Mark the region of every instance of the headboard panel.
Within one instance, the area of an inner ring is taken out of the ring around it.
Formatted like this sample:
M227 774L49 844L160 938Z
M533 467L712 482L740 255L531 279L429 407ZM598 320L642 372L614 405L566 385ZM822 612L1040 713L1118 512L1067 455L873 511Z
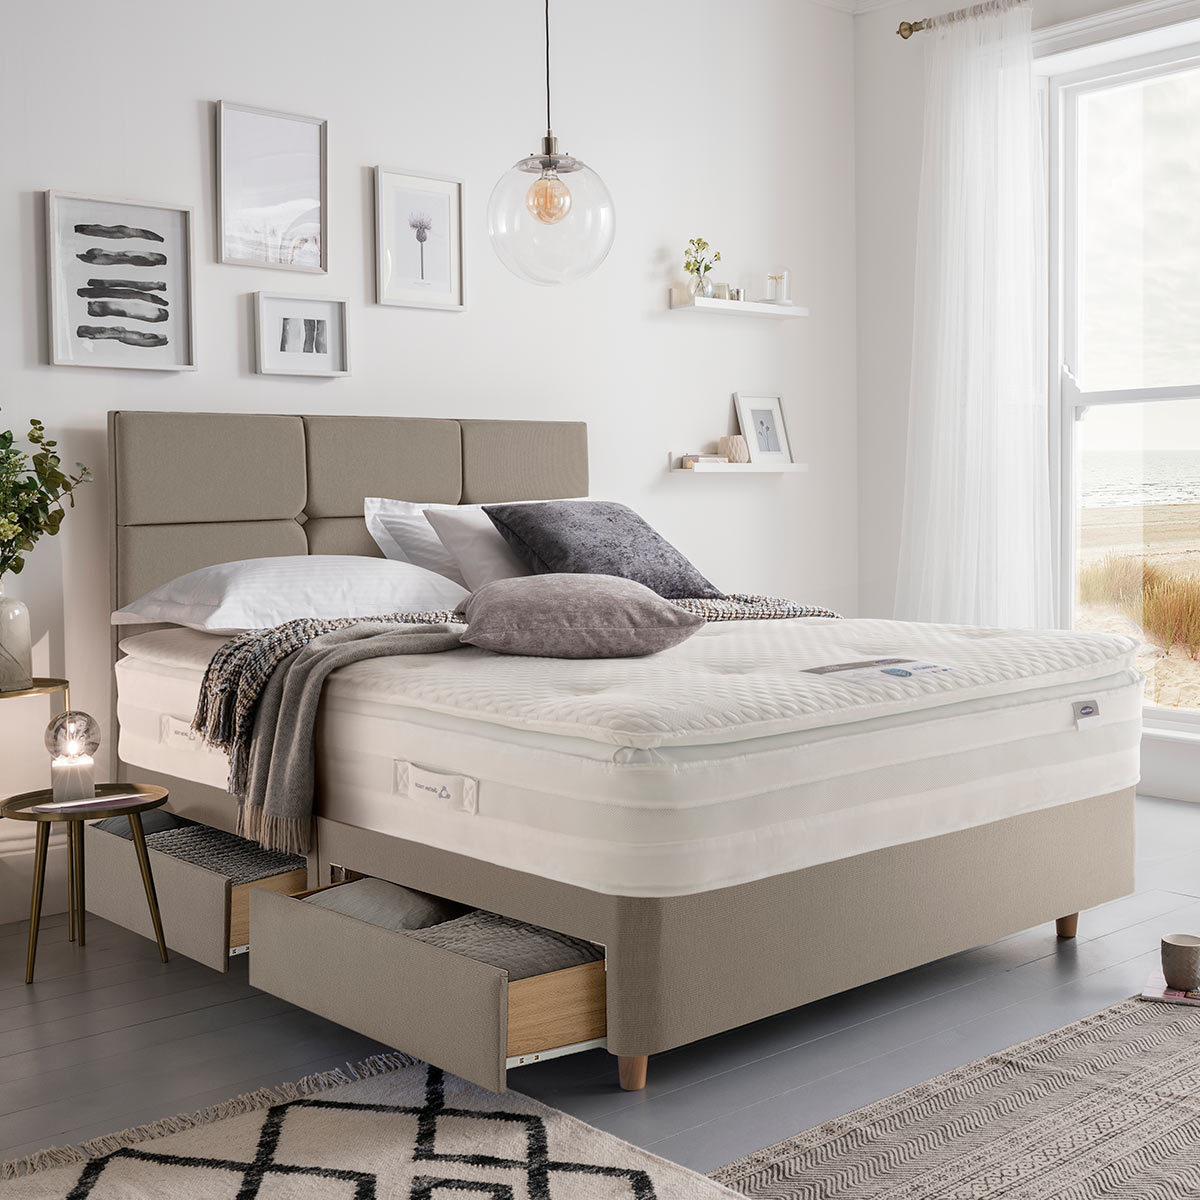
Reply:
M210 413L126 412L109 413L111 597L115 609L183 573L222 561L286 554L377 554L361 516L364 496L379 495L441 503L475 503L585 496L588 484L587 431L584 423Z

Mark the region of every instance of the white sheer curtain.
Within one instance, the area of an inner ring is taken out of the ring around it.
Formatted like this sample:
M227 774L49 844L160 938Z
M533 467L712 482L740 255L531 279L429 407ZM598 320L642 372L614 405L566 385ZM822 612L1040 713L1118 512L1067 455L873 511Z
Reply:
M981 6L968 16L937 22L926 34L926 91L905 498L896 612L903 619L1003 626L1049 626L1052 616L1045 338L1046 206L1040 117L1032 77L1031 6L998 3Z

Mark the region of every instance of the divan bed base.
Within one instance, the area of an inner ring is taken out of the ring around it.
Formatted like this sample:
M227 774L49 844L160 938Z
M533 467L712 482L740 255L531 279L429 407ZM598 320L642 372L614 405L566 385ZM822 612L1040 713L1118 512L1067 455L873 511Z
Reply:
M1126 895L1134 887L1134 788L1128 789L722 889L677 897L643 898L602 894L324 818L318 820L319 876L327 882L335 864L603 944L607 955L607 1045L612 1054L634 1060L770 1016ZM622 1063L623 1074L637 1075L637 1063Z

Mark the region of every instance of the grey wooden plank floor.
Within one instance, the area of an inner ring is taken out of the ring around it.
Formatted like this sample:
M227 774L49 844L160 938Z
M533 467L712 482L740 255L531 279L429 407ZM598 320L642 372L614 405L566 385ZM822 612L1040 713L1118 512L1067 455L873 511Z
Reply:
M1003 1047L1065 1024L1139 990L1165 931L1200 929L1200 807L1142 798L1138 807L1138 892L1082 916L1078 940L1059 944L1050 924L651 1059L649 1085L642 1094L618 1091L612 1059L600 1051L512 1071L510 1085L671 1159L702 1171ZM22 1155L50 1144L66 1144L195 1108L375 1053L378 1044L249 987L245 957L223 976L180 957L163 967L149 941L92 917L83 950L67 942L63 915L45 921L35 985L23 985L25 924L0 925L0 1158Z

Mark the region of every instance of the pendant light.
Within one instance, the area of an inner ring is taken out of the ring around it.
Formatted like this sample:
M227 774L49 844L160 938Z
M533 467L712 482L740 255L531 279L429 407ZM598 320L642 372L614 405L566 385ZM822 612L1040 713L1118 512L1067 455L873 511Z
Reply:
M584 278L598 268L611 250L615 232L615 212L612 199L601 178L580 160L560 152L551 125L549 25L549 0L545 0L546 82L546 132L539 151L519 160L495 185L488 204L489 235L498 257L514 274L532 283L547 285L568 283Z

